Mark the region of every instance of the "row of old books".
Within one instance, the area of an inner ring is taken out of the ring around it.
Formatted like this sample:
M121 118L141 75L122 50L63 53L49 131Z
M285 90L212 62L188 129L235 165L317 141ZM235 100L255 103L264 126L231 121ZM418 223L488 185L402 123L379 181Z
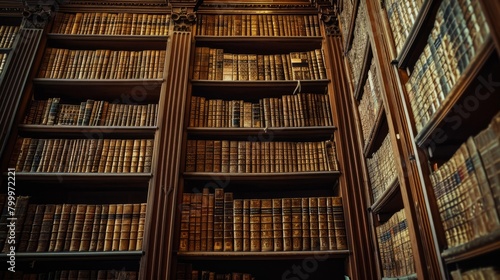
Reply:
M153 79L162 78L165 58L165 50L150 50L134 51L101 49L97 50L80 50L53 48L46 48L43 61L39 71L38 77L42 78L65 79Z
M393 151L389 134L387 134L380 147L372 156L367 158L367 166L369 175L373 198L374 201L377 201L382 195L391 185L397 178L397 171L395 159Z
M397 277L411 275L415 274L415 266L407 222L404 209L402 209L391 216L388 221L383 224L376 227L376 231L380 257L382 264L382 273L384 277Z
M158 104L147 104L143 105L135 104L118 104L114 102L100 101L89 99L79 104L60 104L60 98L55 97L44 100L33 100L28 113L25 117L24 124L51 125L70 125L93 126L155 126L157 123L157 116Z
M20 137L17 142L11 165L16 167L16 171L33 172L96 173L147 173L151 172L151 164L153 148L153 139L46 139L24 138Z
M385 5L390 26L395 43L397 53L400 53L412 29L414 23L423 5L424 0L390 0L385 2Z
M307 142L267 142L224 140L188 140L185 171L190 172L256 173L293 172L337 171L338 167L335 145L333 141Z
M251 199L235 198L232 192L226 192L221 188L216 188L212 194L208 188L204 188L202 193L184 193L181 208L181 219L179 251L232 251L241 252L296 251L327 250L342 250L347 249L347 244L341 197L319 197Z
M18 271L14 272L7 271L2 279L9 280L115 280L119 279L128 280L138 280L137 271L113 270L60 270L56 271L42 272L34 273Z
M476 135L468 138L448 161L437 168L431 175L431 180L444 229L448 248L453 248L463 244L466 248L468 243L500 229L500 192L498 187L500 182L500 159L499 155L500 121L500 113L498 113L487 128Z
M197 35L220 36L321 36L321 35L318 15L280 15L258 14L241 14L223 15L203 14L198 19L198 24Z
M145 223L146 203L123 204L33 204L29 202L30 196L18 196L15 202L15 206L5 203L0 221L0 227L7 233L6 225L10 223L10 218L15 217L15 229L9 229L9 235L0 240L4 253L8 253L12 244L16 244L16 252L52 252L75 251L130 251L141 250ZM10 240L13 235L15 243Z
M454 87L463 73L481 49L489 35L490 31L479 3L475 1L459 1L445 0L441 4L437 12L435 23L422 53L418 59L406 85L407 92L415 120L417 131L421 131L439 109L446 97Z
M106 35L148 35L163 36L168 35L170 23L170 15L164 14L149 14L127 13L118 13L94 12L92 13L64 13L58 16L58 19L52 29L52 33L71 34Z
M205 270L194 269L192 263L178 263L176 269L176 280L254 280L255 278L249 273L234 272L228 273L222 273Z
M319 49L301 52L294 52L282 54L236 54L224 52L224 50L206 47L197 47L195 50L195 60L193 76L193 80L229 80L233 81L244 80L308 80L327 79L324 61L323 51Z
M361 72L363 67L365 56L365 50L368 44L370 44L368 37L368 31L367 18L368 16L365 2L361 1L358 8L355 21L352 43L351 47L348 52L347 56L352 73L353 87L356 88L358 84L363 81L359 81Z
M294 127L317 126L332 126L333 124L328 94L299 93L295 95L284 95L280 97L272 98L264 98L255 103L239 100L206 99L205 97L192 96L189 124L190 127L258 127L262 128L269 127Z
M379 80L377 76L377 70L374 59L372 60L364 86L362 90L362 96L359 102L358 109L360 117L360 121L365 145L370 141L373 136L371 134L375 126L378 119L377 117L382 109L381 89Z
M462 271L459 269L451 271L450 274L453 280L484 280L482 279L491 280L500 279L500 270L498 267L494 267L490 266L492 267L483 267L466 270Z
M15 36L16 36L18 31L19 31L19 26L0 25L0 48L11 48L13 44Z

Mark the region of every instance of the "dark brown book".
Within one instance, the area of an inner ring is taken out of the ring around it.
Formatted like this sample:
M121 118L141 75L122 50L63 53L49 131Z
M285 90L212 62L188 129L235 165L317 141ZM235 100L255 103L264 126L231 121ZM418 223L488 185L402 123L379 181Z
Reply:
M43 217L43 218L38 239L38 243L37 245L36 252L44 252L48 251L50 238L51 236L52 226L54 222L54 216L56 207L57 206L53 204L49 204L45 206Z
M195 193L193 193L189 195L190 199L189 216L189 221L188 226L189 224L188 237L188 251L195 251L196 228L196 208L195 203L196 205L196 200Z
M208 218L209 196L209 188L205 187L202 192L201 207L201 237L200 235L201 242L201 246L200 250L203 251L207 251L208 228Z
M140 217L141 205L142 204L136 203L132 205L131 223L130 226L130 237L128 251L132 251L136 250L137 241L138 237L139 221Z
M103 247L103 251L111 251L112 249L114 232L114 228L116 219L116 215L117 205L115 204L110 204L108 207L107 220L105 234Z
M250 199L250 223L249 221L250 227L250 251L254 252L261 251L261 199Z
M248 199L243 199L242 214L242 246L242 250L246 252L250 251L250 200Z
M179 247L179 251L188 251L189 247L189 243L190 223L190 217L191 197L191 193L183 193L183 197L181 207L181 223L180 228Z
M20 196L16 198L16 203L14 211L16 220L14 229L10 228L9 229L5 228L5 233L10 232L6 236L5 241L3 245L3 253L10 253L10 247L14 244L19 244L22 233L23 226L28 213L29 202L30 196ZM4 209L8 212L9 209L7 199L8 196L5 193L0 196L0 209ZM6 219L8 218L7 213L2 213L2 219L5 219L5 222L10 222ZM12 232L15 232L13 237Z
M334 220L335 234L336 238L337 250L347 250L347 238L346 234L343 208L342 197L332 197L332 213Z
M84 223L85 223L85 218L87 209L87 205L85 204L78 204L77 206L72 229L71 234L70 244L69 251L79 251L80 245L82 240Z
M207 225L207 250L210 251L214 251L214 218L215 198L215 194L213 193L209 193L208 198L208 204Z
M94 216L90 230L91 234L90 235L90 241L88 251L96 251L97 249L99 236L99 232L101 220L102 212L102 205L99 204L95 206ZM84 234L86 230L86 229L84 224Z
M239 156L238 141L229 141L229 172L232 173L238 173L238 166L239 166L238 162Z
M222 170L222 165L221 167L222 161L222 157L221 159L222 153L222 141L220 140L214 140L213 143L213 151L214 149L213 156L213 172L221 172Z
M120 246L120 240L122 224L123 211L124 205L122 204L117 204L116 206L115 219L114 225L112 242L111 251L118 251Z
M273 203L272 199L261 199L261 215L260 219L261 225L260 224L261 238L261 251L274 251L274 241L273 218Z
M302 205L301 198L292 198L291 205L291 211L292 233L292 249L295 251L301 251L303 246L302 241Z
M319 202L318 201L318 197L310 197L309 200L309 223L311 250L320 250L319 226L318 207Z
M104 246L105 242L108 219L109 205L104 203L101 207L100 217L98 234L97 238L97 242L96 251L104 251Z
M213 160L214 154L214 141L212 140L205 140L205 150L204 148L205 154L205 161L203 165L204 167L203 171L206 172L213 172L213 164L214 158ZM198 151L201 152L203 151Z
M292 221L292 199L290 198L283 198L282 201L282 219L283 241L283 251L291 251L293 250L293 246L292 242L293 240Z
M202 212L201 214L202 208L202 193L194 193L192 196L193 199L191 201L191 207L194 211L194 251L201 251L201 226Z
M224 211L223 218L224 222L223 226L224 230L223 237L224 241L223 246L223 251L234 251L234 227L233 229L234 221L234 216L233 218L234 213L233 202L234 200L233 193L229 192L224 192Z
M89 251L90 247L90 243L92 235L92 232L96 208L96 205L87 205L85 210L84 219L82 227L82 232L78 251Z
M17 250L20 252L25 252L27 249L29 242L30 237L31 235L31 231L32 225L34 221L37 205L35 204L29 204L24 223L22 226L22 229L19 242L19 247L18 245Z
M206 140L196 140L196 160L195 171L198 172L204 172L205 170L205 160L206 154L205 150L206 144Z
M301 202L302 222L302 250L311 250L311 244L310 227L309 198L305 197L301 198Z
M331 202L333 201L328 197L318 197L318 224L320 244L320 250L335 250L337 246L336 245L335 229L334 227L332 207Z

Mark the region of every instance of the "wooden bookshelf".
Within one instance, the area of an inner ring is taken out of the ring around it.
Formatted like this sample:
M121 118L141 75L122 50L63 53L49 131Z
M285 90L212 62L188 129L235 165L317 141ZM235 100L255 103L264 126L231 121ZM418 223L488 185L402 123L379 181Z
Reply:
M369 40L369 38L367 38L366 48L365 51L364 58L360 74L360 76L357 80L358 82L356 87L354 91L354 96L356 100L360 101L364 92L363 89L363 85L364 85L363 81L366 81L368 73L368 71L370 68L370 63L373 57L373 54L371 48L371 44Z
M224 48L225 51L229 52L244 53L244 52L269 54L277 52L276 53L288 50L299 51L305 51L317 48L321 48L321 45L323 38L318 36L237 36L203 36L199 35L194 37L198 46L206 46L214 48Z
M387 123L385 114L385 110L383 105L381 105L378 112L376 119L375 124L372 128L369 139L366 142L364 149L364 153L365 157L370 157L373 152L375 152L382 142L388 131Z
M53 47L74 49L84 45L90 49L102 49L121 50L125 44L128 50L144 50L148 49L163 50L168 39L168 36L150 35L88 35L68 34L50 33L46 36Z
M489 253L496 252L500 251L500 230L498 229L489 234L478 238L472 241L459 246L444 250L442 253L442 256L447 264L453 264L458 262L469 261L473 259Z
M398 178L395 178L391 184L375 202L369 207L369 211L370 211L377 215L378 219L380 223L386 222L389 217L396 212L404 207L403 202L401 196L401 192L399 183Z
M20 136L26 137L38 137L42 136L50 138L59 137L75 138L89 136L121 138L123 137L128 138L153 138L158 128L155 126L142 126L138 127L130 126L88 126L66 125L38 125L22 124L18 126Z

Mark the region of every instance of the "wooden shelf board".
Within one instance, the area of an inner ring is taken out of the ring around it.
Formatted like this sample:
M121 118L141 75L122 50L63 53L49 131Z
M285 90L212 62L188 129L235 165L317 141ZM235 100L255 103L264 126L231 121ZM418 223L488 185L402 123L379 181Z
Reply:
M489 91L488 87L492 87L492 85L483 85L483 82L493 81L497 81L500 75L496 69L500 61L495 51L494 45L490 37L489 38L457 82L439 108L432 117L415 138L417 145L422 148L426 148L427 146L440 144L441 137L446 137L446 142L442 144L453 143L462 144L470 134L471 130L483 129L479 125L481 122L477 119L484 119L488 123L491 118L498 110L499 95L492 91L487 100L481 100L476 96L479 92L483 95ZM476 100L482 108L469 111L465 109L467 98ZM464 117L456 112L457 108L461 108L466 111ZM444 135L439 136L440 139L432 139L438 137L434 134L442 134L443 131ZM478 117L470 118L471 113ZM459 124L458 128L454 127Z
M363 151L365 157L371 157L374 152L379 148L388 132L388 126L386 120L385 110L383 104L381 104L378 112L374 126L372 128L368 141L365 142L365 146Z
M197 46L203 46L215 48L222 48L225 52L244 53L246 52L262 54L273 54L277 52L290 51L308 51L321 48L322 40L323 40L321 36L196 36L195 38Z
M313 126L311 127L285 127L261 128L219 128L197 127L191 127L186 129L189 136L203 137L207 138L214 137L220 138L220 134L235 140L237 138L246 139L258 137L256 139L265 141L265 140L290 139L303 139L306 134L308 140L331 139L334 131L336 130L336 126Z
M48 33L49 44L54 47L57 47L75 49L81 49L83 45L87 49L100 49L123 50L165 50L169 36L137 35L100 35L98 34L92 35L68 34Z
M8 53L13 50L11 49L13 48L0 48L0 53Z
M106 182L128 182L126 183L135 182L139 183L142 182L147 182L151 177L152 173L64 173L56 172L52 173L46 172L47 173L37 172L16 172L16 181L31 182L95 182L97 181L101 183Z
M32 80L35 86L35 97L42 99L54 97L59 97L71 100L76 100L81 101L89 99L102 100L126 104L137 104L154 103L158 102L163 79L58 79L36 78Z
M488 235L480 237L467 243L443 251L441 255L447 264L470 260L475 257L491 252L495 251L500 250L500 229L497 229Z
M355 99L357 100L361 100L363 93L363 88L368 75L368 72L373 55L371 48L371 44L368 36L367 41L366 48L364 54L364 58L360 75L354 94Z
M431 30L434 25L436 13L442 0L426 0L423 4L408 36L404 44L400 53L396 59L399 68L404 69L408 67L413 68L414 64L422 52L424 48Z
M22 124L18 126L20 136L21 135L27 137L39 136L42 135L47 138L71 138L86 136L87 137L91 136L99 138L122 138L126 137L131 138L139 138L143 137L148 138L152 138L157 130L156 126L137 127L129 126L128 127L122 126L87 126L65 125L38 125Z
M108 252L16 252L15 256L16 260L23 261L52 261L56 260L73 261L86 261L84 260L93 261L102 261L107 260L112 261L119 260L136 259L140 259L144 253L143 251L110 251ZM4 260L9 258L6 253L0 254L0 259Z
M397 176L390 185L384 192L372 205L369 209L375 214L393 214L399 210L403 207L400 189L400 185Z
M346 258L350 254L350 250L329 250L327 251L299 251L265 252L177 252L177 257L187 260L204 260L202 259L221 260L227 261L230 260L276 260L299 259L303 259L308 257L321 256L328 256L328 258Z
M263 81L232 81L210 80L193 80L191 83L193 88L193 92L199 93L208 98L219 98L231 100L238 98L249 100L256 100L268 97L279 97L285 94L294 94L295 91L299 84L299 81L295 80ZM330 80L300 80L300 92L305 93L323 93L327 92L327 87Z

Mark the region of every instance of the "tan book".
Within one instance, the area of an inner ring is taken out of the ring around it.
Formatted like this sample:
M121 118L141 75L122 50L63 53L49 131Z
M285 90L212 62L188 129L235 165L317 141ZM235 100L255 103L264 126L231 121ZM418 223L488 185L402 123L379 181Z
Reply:
M228 140L222 140L221 143L221 172L226 173L230 172L230 141Z
M120 239L122 231L122 221L124 206L123 204L116 204L115 221L114 223L113 234L111 249L111 251L118 251L120 247Z
M112 249L114 232L114 228L116 219L116 215L117 205L115 204L110 204L108 207L107 220L105 234L104 238L103 251L111 251Z
M338 250L347 250L347 238L346 234L343 208L342 197L332 197L332 214L334 218L334 222L336 241Z
M291 201L291 212L292 234L292 250L297 251L301 251L303 247L302 240L302 215L301 198L292 198Z
M233 237L234 235L234 251L238 252L243 251L243 199L234 199L234 203L233 208L234 208L233 217L234 227L233 225L234 232Z
M140 206L140 211L138 231L137 237L136 250L142 251L143 249L142 247L145 229L145 225L146 215L147 204L145 203L141 203Z
M130 204L126 203L128 204L123 204L123 211L121 219L121 228L119 242L118 250L121 251L127 251L129 248L130 239L131 227L133 212L133 204Z
M208 237L208 218L209 196L209 188L204 187L202 191L201 206L201 230L200 234L201 244L200 251L207 251L208 241L207 243Z
M319 232L320 250L333 250L337 249L335 232L332 203L332 199L328 197L318 197L318 226Z
M152 162L153 150L153 144L154 140L152 139L146 139L146 144L144 162L144 172L146 173L150 173L151 171ZM139 165L138 168L140 168Z
M283 199L278 198L276 199L272 199L272 214L273 236L273 245L274 251L282 251L284 250L283 241L283 216L282 201Z
M132 209L131 218L130 229L129 244L128 249L123 249L126 250L132 251L136 250L137 241L138 237L139 222L140 216L141 204L137 203L136 203L132 205Z
M274 241L273 218L273 204L272 199L262 199L261 202L260 228L261 242L261 251L274 251Z

